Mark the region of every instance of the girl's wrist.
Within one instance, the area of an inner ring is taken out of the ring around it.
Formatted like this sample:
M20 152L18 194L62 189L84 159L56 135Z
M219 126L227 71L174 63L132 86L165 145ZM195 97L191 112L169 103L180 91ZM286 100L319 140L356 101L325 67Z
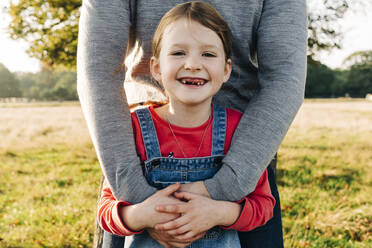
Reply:
M239 204L234 202L222 201L218 201L219 206L218 209L219 213L217 214L222 218L219 218L219 223L218 221L217 225L222 226L230 226L234 224L238 219L240 215L242 208L243 207Z
M122 221L127 228L134 232L137 232L142 230L147 227L145 222L144 224L144 219L140 217L143 216L143 213L140 213L140 204L135 204L137 205L132 205L119 207L119 214Z

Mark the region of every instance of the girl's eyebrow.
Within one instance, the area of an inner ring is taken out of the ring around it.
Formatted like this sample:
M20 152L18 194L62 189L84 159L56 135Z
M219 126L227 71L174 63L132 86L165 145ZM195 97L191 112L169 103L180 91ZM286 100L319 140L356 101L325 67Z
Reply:
M184 48L188 46L187 44L177 43L173 44L172 44L170 48ZM201 48L204 49L217 49L217 46L216 45L204 44L206 45L202 45Z
M176 44L172 44L171 47L171 48L178 47L185 47L188 45L180 43L174 43Z
M203 49L215 49L219 48L215 45L204 45L200 47Z

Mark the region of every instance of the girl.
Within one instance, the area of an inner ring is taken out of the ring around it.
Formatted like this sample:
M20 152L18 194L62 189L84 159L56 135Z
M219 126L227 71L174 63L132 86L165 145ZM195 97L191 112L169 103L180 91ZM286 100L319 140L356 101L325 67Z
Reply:
M217 201L210 199L208 194L204 196L192 193L192 182L202 181L212 177L221 168L221 160L228 150L234 131L242 115L237 111L212 105L212 98L229 78L231 71L231 38L230 29L215 8L203 2L190 2L173 7L160 21L153 38L153 56L150 62L151 74L164 88L170 102L162 106L141 109L132 113L132 120L138 154L143 162L144 175L149 184L160 190L141 203L132 205L127 202L117 201L106 183L99 204L99 220L103 229L117 235L126 236L132 235L125 243L125 247L153 247L170 246L183 247L192 243L192 247L240 247L237 230L248 231L266 223L271 218L275 201L271 194L266 171L262 175L254 191L238 202ZM151 228L155 228L173 237L174 241L162 242L161 234Z

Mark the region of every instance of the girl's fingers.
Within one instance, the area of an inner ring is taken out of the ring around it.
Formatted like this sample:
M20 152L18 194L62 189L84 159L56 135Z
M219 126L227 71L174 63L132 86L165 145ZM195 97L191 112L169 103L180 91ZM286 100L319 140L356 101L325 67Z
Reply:
M175 236L174 237L180 240L187 240L194 239L192 238L197 236L193 230L191 230L183 234Z
M179 199L184 199L189 201L190 200L194 199L196 196L195 194L188 192L176 192L175 191L174 196Z
M191 227L188 225L184 225L180 227L179 228L166 231L165 232L165 233L174 237L177 237L189 232L190 230L191 232ZM183 238L182 240L184 240Z
M207 232L203 232L201 233L196 235L189 239L186 239L186 240L191 242L191 243L203 237L206 233ZM182 240L182 238L184 235L183 233L182 235L174 236L174 238L176 238L180 240Z
M170 185L167 187L159 191L165 194L167 196L168 196L172 194L177 191L180 187L180 183L178 181L178 183Z
M197 240L203 237L205 237L203 236L207 233L205 232L203 232L193 237L193 240Z
M181 204L169 204L157 205L155 208L155 209L157 212L170 213L183 213L185 212L187 208L186 204L185 204L179 203Z
M174 220L164 223L160 224L156 224L155 227L156 230L165 231L173 230L183 226L187 224L189 221L187 217L183 216L180 217Z

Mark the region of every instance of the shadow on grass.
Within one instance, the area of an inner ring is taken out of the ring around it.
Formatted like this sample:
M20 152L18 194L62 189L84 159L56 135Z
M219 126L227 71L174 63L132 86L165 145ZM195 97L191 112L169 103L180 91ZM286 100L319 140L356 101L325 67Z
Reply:
M277 182L279 186L286 187L315 187L323 191L338 191L344 189L349 189L353 193L358 191L361 189L357 186L361 179L362 180L360 171L356 169L344 168L340 167L333 170L329 172L327 171L320 172L319 170L324 170L320 166L316 166L317 160L313 158L305 156L302 160L301 163L289 169L281 168L277 168Z

